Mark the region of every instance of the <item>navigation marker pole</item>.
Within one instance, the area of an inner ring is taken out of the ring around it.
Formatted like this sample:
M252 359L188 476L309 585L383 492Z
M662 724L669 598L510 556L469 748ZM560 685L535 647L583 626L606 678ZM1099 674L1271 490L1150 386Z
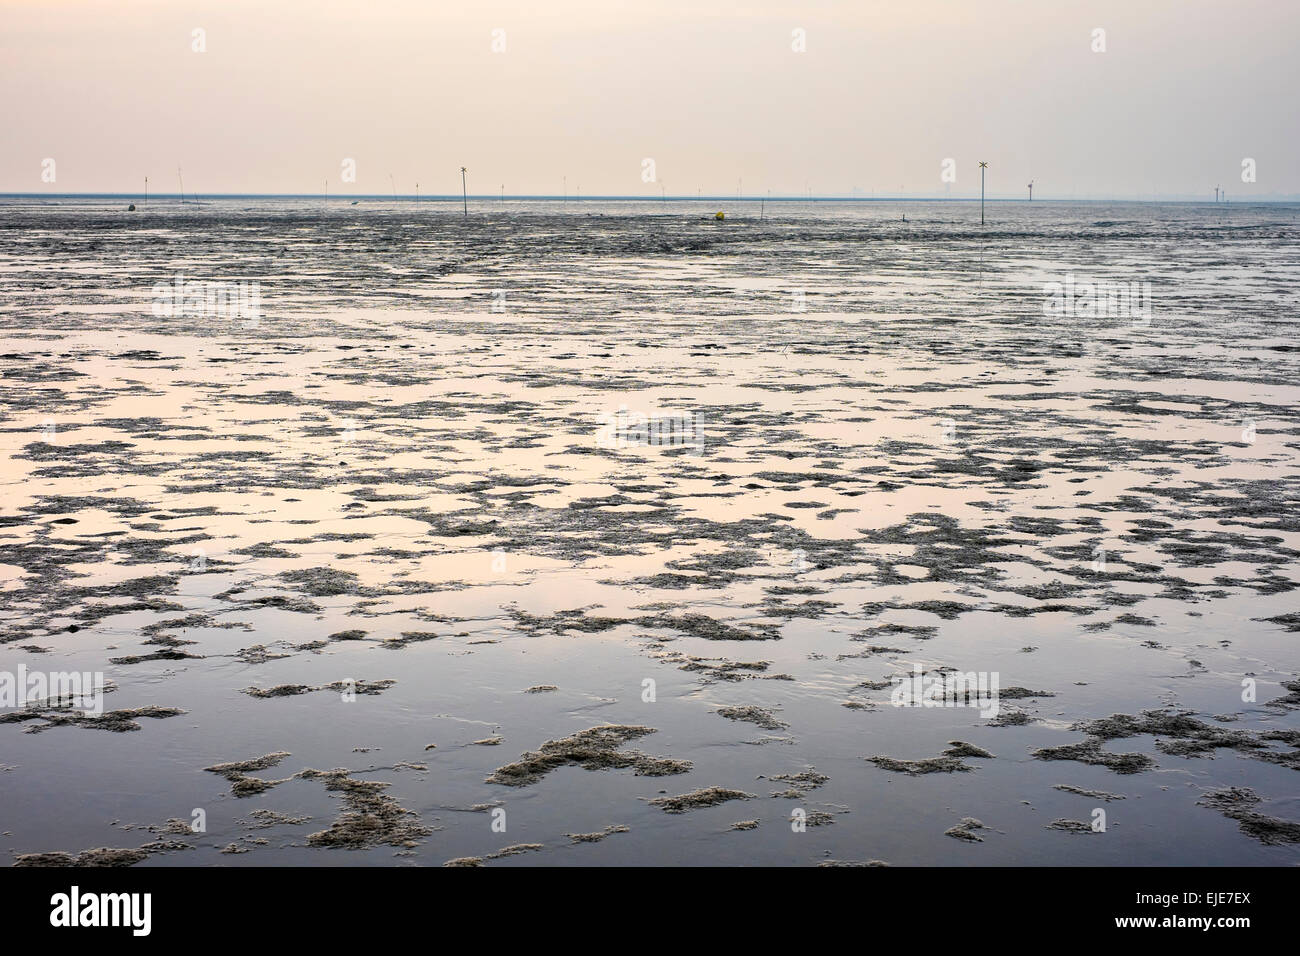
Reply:
M981 173L981 226L985 221L984 205L985 199L985 169L988 167L986 162L980 161L979 166Z

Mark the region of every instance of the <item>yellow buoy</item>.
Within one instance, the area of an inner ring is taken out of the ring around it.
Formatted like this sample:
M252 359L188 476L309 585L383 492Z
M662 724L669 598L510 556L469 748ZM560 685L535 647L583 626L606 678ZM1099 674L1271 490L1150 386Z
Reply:
M715 214L715 220L724 220L725 218L724 214L721 210Z

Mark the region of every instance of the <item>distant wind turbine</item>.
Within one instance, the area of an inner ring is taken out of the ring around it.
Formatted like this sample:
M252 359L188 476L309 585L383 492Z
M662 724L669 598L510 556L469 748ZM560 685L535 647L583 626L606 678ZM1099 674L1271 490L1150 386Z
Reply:
M1028 185L1029 195L1029 201L1032 202L1033 181L1032 179Z
M463 166L459 168L462 174L463 198L463 204L464 216L467 217L467 191L466 178L467 168Z
M184 200L183 177L181 171L181 167L178 166L178 178L180 185L180 201L183 205Z

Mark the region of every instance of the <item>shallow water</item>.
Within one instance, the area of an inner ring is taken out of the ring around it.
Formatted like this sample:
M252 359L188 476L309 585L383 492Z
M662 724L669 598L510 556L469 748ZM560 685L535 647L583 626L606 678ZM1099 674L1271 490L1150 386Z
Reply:
M1296 350L1297 206L992 203L983 230L971 204L790 203L707 206L689 203L473 203L468 219L448 204L229 199L194 205L0 201L0 671L103 672L105 711L174 707L122 730L67 721L67 710L0 708L0 823L10 855L146 847L139 864L551 863L1296 864L1300 730L1295 598L1300 543ZM998 675L1000 722L971 707L892 707L892 682L916 667ZM1150 316L1044 315L1045 284L1149 282ZM156 290L187 281L258 284L261 316L154 313ZM609 446L601 431L621 407L634 414L698 413L703 447ZM749 795L677 813L649 801L713 787ZM611 746L584 736L529 760L545 743L607 725L646 728ZM260 769L205 770L276 753ZM970 816L976 840L948 832ZM499 773L522 760L538 774Z

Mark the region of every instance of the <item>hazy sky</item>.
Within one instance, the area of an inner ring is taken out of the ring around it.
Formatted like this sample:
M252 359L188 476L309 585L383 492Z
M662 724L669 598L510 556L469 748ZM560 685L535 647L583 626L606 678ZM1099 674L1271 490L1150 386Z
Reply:
M1038 197L1211 194L1218 183L1234 198L1300 193L1300 4L1293 0L827 0L805 3L765 0L488 0L0 0L0 192L135 191L175 192L178 164L189 192L321 192L389 193L391 174L400 193L458 193L460 165L468 166L470 193L560 194L566 176L569 194L735 194L851 194L979 195L978 160L989 161L989 195L1022 196L1031 177ZM1257 182L1241 182L1244 158L1256 160ZM941 181L945 158L955 159L955 184ZM345 159L356 160L356 183L342 182ZM42 182L45 159L54 159L54 183ZM642 180L645 159L654 160L655 183ZM1104 29L1105 52L1093 52L1096 28ZM205 52L194 52L196 28L204 31ZM806 52L795 52L796 30L804 30ZM492 51L497 29L504 31L504 52Z

